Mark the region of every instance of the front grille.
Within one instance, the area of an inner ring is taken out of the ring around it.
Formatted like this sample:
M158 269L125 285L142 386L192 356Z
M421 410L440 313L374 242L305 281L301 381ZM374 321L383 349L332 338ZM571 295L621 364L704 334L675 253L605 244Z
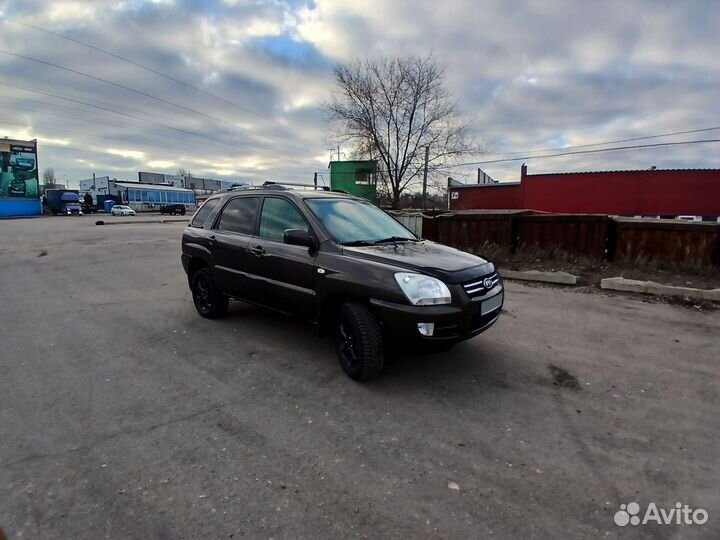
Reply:
M462 285L465 291L472 300L483 297L491 290L497 286L500 281L500 278L496 272L492 274L475 279Z

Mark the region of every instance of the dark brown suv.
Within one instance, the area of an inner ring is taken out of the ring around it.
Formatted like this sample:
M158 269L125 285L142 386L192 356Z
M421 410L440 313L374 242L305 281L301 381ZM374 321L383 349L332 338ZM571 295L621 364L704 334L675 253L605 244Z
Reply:
M230 297L307 319L318 325L322 334L333 334L342 368L354 380L368 380L382 371L384 360L384 343L388 340L446 348L462 340L476 336L494 324L500 315L504 297L502 280L491 261L419 238L393 218L366 200L337 192L291 189L277 185L239 189L213 196L198 210L182 236L182 260L197 311L205 318L218 318L226 313Z

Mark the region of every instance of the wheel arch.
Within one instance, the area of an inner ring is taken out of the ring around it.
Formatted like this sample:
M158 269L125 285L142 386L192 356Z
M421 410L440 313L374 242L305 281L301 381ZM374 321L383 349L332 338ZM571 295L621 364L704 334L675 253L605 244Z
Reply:
M203 258L193 256L188 265L188 270L187 274L188 280L188 285L192 287L192 280L194 275L199 269L204 268L210 268L210 265Z
M335 314L341 305L348 302L354 302L364 304L377 315L368 298L366 297L343 293L336 292L330 293L324 297L321 303L317 318L318 328L319 335L323 337L331 334L332 330L332 325L335 320ZM380 318L377 319L382 323Z

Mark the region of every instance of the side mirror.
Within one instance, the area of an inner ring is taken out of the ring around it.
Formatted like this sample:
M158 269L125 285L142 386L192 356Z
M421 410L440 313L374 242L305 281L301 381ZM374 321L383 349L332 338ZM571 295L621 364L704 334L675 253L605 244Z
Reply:
M304 246L310 248L315 248L316 246L315 240L311 233L305 230L297 229L288 229L284 231L283 240L285 244Z

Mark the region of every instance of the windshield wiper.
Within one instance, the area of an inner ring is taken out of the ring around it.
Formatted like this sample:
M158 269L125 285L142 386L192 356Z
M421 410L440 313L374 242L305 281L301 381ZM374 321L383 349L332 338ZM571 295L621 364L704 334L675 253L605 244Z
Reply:
M345 246L353 247L354 246L369 246L374 244L375 243L370 241L364 240L356 240L352 241L340 242L340 245Z
M395 242L405 241L418 242L418 240L413 238L404 237L396 236L392 236L390 237L374 241L373 244L377 244Z

